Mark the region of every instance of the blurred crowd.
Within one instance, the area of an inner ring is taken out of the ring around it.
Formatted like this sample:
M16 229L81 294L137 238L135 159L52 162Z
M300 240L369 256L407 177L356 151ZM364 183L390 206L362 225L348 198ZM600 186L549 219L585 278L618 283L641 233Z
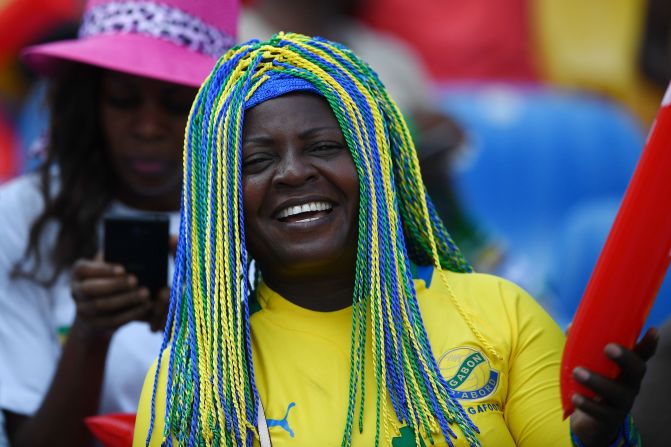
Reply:
M570 322L611 225L671 76L671 2L664 0L356 0L243 0L237 40L264 39L281 30L318 35L347 44L375 69L411 124L427 189L455 240L478 270L497 274L523 285L564 328ZM23 47L76 37L84 0L8 0L0 3L0 183L37 169L45 159L45 144L51 124L47 108L48 82L26 66L20 56ZM659 325L671 315L671 280L667 276L647 325Z

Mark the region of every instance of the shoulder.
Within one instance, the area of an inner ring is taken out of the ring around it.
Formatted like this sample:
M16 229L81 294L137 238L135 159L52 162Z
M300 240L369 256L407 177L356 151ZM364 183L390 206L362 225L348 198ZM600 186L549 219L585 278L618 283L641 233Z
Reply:
M494 275L475 273L459 273L435 270L429 283L416 282L417 294L423 321L432 342L442 340L449 344L458 341L462 343L479 345L483 340L473 338L474 327L499 353L512 353L521 341L537 338L543 333L552 334L560 345L563 336L559 328L537 302L524 290L512 282Z
M436 288L437 295L445 296L451 292L464 307L466 312L476 316L481 320L489 320L490 324L503 324L512 326L514 330L520 330L522 326L537 323L544 326L556 326L553 320L535 299L523 288L511 281L504 278L488 274L478 273L458 273L446 271L436 271L431 289ZM441 273L445 279L441 280Z
M502 310L507 307L511 310L519 306L532 306L537 305L527 292L516 284L506 279L494 275L479 273L460 273L443 270L432 269L429 283L424 280L424 288L421 284L418 288L418 296L425 296L424 300L431 300L437 305L444 305L446 301L450 301L454 298L461 302L472 312L478 313L482 311Z
M39 208L43 203L40 187L40 180L38 174L28 174L11 180L1 185L0 186L0 208L3 212L1 216L5 216L6 212L17 211L21 211L29 209Z

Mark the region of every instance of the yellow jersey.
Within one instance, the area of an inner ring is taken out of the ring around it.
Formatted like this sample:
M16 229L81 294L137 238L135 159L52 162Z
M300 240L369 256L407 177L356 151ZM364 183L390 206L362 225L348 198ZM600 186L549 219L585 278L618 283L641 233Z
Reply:
M466 412L479 430L481 444L486 447L506 447L571 446L568 420L563 421L560 398L559 374L565 335L539 305L524 291L512 283L492 275L443 272L451 289L471 321L498 355L494 355L479 342L450 299L447 287L433 268L416 268L415 287L424 325L440 370ZM340 446L344 432L349 384L352 307L330 312L311 311L295 305L262 284L256 292L260 309L250 316L253 360L257 386L265 411L273 446ZM352 446L374 446L376 426L375 381L372 366L367 365L363 432L359 433L356 415ZM138 409L134 446L144 446L149 426L155 365L147 376ZM161 446L165 400L167 354L162 362L156 399L156 411L151 446ZM381 428L380 444L395 447L415 446L413 431L394 420L390 429ZM468 446L459 429L455 427L457 438L453 443L455 447ZM438 432L432 435L436 446L448 445Z

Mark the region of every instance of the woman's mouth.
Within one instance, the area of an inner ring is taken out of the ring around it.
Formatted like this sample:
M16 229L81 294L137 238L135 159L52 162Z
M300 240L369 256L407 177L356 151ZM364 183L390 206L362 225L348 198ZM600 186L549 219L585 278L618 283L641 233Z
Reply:
M163 161L154 159L132 159L130 163L131 168L136 172L142 175L156 175L165 172L167 164Z
M333 210L333 205L330 203L322 201L313 201L302 204L289 206L284 208L277 214L277 218L280 222L291 223L306 223L315 221L329 214Z

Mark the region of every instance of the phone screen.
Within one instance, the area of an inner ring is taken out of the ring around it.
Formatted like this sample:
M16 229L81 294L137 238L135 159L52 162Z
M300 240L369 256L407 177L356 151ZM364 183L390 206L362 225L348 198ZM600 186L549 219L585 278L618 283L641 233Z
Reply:
M108 216L104 218L104 258L106 262L122 265L128 273L134 274L138 279L139 286L147 287L150 291L153 298L159 290L167 285L167 280L169 249L169 220L167 216L158 215L149 217Z

